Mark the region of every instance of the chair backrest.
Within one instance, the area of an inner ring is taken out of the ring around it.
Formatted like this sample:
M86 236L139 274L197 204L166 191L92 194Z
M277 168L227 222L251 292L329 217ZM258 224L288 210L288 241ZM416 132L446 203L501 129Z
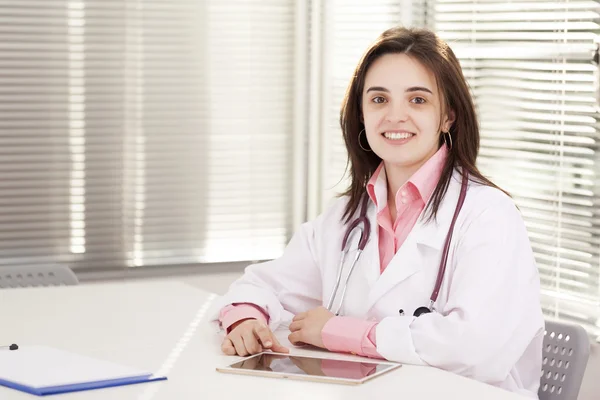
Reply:
M72 270L66 266L62 265L36 265L34 266L0 266L0 289L43 286L77 285L79 281Z
M540 400L576 400L578 395L588 360L590 350L589 337L584 328L578 325L561 322L546 320L545 334L543 344L542 374L538 394Z

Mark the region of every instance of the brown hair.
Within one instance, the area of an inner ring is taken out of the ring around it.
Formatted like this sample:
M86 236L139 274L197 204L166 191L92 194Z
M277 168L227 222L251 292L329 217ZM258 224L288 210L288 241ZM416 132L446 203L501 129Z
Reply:
M344 139L349 156L347 167L350 171L351 182L349 188L342 194L350 197L342 217L347 223L355 213L366 190L366 186L370 178L382 161L374 152L367 152L362 149L359 142L361 132L365 127L362 121L362 93L364 89L366 73L373 62L384 54L401 53L409 55L431 71L435 75L439 92L443 100L442 110L454 110L455 119L449 130L452 141L452 149L450 150L439 181L425 210L428 219L435 218L440 204L448 188L454 169L458 166L467 172L470 179L489 186L497 187L480 173L476 166L476 159L478 154L480 138L477 118L473 102L459 62L450 47L432 32L426 29L397 27L384 31L365 53L357 66L346 92L340 115L340 123ZM442 134L440 136L440 147L444 143Z

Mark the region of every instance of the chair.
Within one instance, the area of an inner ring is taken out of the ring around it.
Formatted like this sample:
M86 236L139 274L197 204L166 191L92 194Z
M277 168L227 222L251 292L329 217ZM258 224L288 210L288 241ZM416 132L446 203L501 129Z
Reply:
M540 400L576 400L578 395L590 352L589 337L584 328L578 325L554 321L546 321L546 325L543 344L542 374L538 394Z
M77 285L79 283L77 278L71 269L63 265L36 265L32 266L0 266L0 289L25 287L46 286Z

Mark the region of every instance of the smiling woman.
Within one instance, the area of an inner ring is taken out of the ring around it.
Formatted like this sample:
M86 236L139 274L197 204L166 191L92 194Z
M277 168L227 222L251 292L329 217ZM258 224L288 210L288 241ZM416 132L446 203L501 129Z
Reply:
M351 183L345 194L351 196L344 216L350 217L357 209L367 182L384 159L385 170L390 182L404 183L426 163L441 147L443 143L456 148L445 159L441 176L432 195L432 202L427 206L428 216L434 217L456 166L464 168L475 181L488 186L497 187L480 173L476 166L476 159L479 149L479 131L474 105L459 63L451 49L444 41L424 30L414 30L390 29L382 34L379 38L365 53L358 65L346 93L340 117L340 122L349 156ZM392 185L387 192L394 195L400 188ZM365 152L363 133L372 152ZM389 201L390 207L394 207L395 200L390 196ZM462 133L457 137L457 130Z
M422 67L418 61L403 53L383 55L372 64L366 75L364 93L362 97L364 129L370 148L384 161L388 182L405 182L429 159L437 152L440 146L439 139L440 125L443 133L448 131L454 119L453 112L442 112L442 102L436 86L436 79L432 72ZM390 187L387 192L394 195L400 187ZM387 87L378 86L378 82L386 82ZM393 199L387 199L390 205L394 204ZM394 71L403 71L400 75Z
M267 349L289 351L276 341L272 331L281 325L290 327L289 341L294 345L308 344L334 351L351 353L405 363L434 366L535 398L539 385L544 326L539 297L539 278L524 222L510 197L479 173L475 165L479 147L479 132L473 103L459 64L449 46L429 30L397 28L385 31L363 56L349 85L339 118L349 157L351 186L334 204L315 219L302 225L279 259L249 266L244 274L216 304L212 317L226 331L221 350L227 354L249 355ZM362 231L359 235L351 234L358 221ZM353 263L344 264L346 252Z

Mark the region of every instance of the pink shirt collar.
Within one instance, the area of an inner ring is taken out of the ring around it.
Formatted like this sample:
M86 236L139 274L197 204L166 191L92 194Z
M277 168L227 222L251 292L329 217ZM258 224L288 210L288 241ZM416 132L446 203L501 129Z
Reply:
M395 197L397 199L399 193L404 190L412 188L417 189L411 191L420 197L424 204L428 202L439 181L447 156L447 148L443 144L438 151L417 170L399 190ZM370 179L367 185L367 191L370 198L376 205L379 212L387 206L387 179L383 161L381 163Z

